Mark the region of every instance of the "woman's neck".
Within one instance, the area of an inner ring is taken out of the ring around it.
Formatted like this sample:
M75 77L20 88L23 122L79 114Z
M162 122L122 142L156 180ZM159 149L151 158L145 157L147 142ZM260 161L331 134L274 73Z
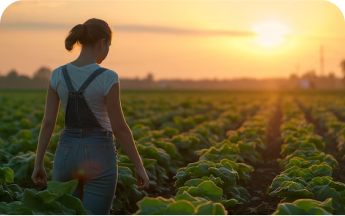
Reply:
M92 50L89 50L92 48L83 47L80 54L78 58L72 62L71 63L76 66L78 67L82 67L87 65L97 63L96 60L96 56L95 58L94 54Z

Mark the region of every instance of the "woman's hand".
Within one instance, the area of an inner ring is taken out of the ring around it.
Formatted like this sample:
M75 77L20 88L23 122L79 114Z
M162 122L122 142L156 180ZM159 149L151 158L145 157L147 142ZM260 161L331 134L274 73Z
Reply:
M145 169L143 168L145 167L135 167L135 177L137 178L138 182L138 190L148 189L149 187L149 179Z
M43 166L35 166L34 170L32 174L31 178L33 181L35 185L46 185L47 183L46 172Z

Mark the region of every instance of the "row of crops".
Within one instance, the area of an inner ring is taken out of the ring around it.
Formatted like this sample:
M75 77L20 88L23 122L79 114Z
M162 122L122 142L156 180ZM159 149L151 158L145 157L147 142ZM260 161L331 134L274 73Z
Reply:
M272 175L282 172L263 188L257 188L271 196L281 199L281 203L271 209L277 209L272 214L345 214L345 184L335 181L333 176L339 165L334 152L329 150L336 145L336 150L345 154L345 107L345 103L331 103L337 96L326 98L323 94L313 98L308 95L286 95L282 98L276 98L277 94L212 92L164 92L129 92L121 96L124 115L133 135L138 151L150 180L150 189L139 191L134 173L134 167L115 138L114 142L119 151L118 160L118 179L115 197L112 206L112 214L204 214L230 214L237 206L245 205L255 199L248 189L248 183L255 184L252 177L258 164L266 160L263 155L272 152L268 137L272 126L272 120L276 119L281 106L283 117L278 134L271 140L283 140L280 153L281 158L277 160L282 169ZM83 208L81 201L71 195L78 183L77 179L66 182L57 182L51 181L55 150L58 144L60 133L64 126L64 113L61 107L55 128L44 159L44 163L48 181L47 187L35 186L31 179L45 102L45 92L1 92L0 97L0 214L92 214Z
M325 145L321 136L314 134L314 126L306 121L305 114L297 105L294 101L288 101L285 105L284 119L281 128L282 136L284 143L281 148L281 155L283 158L279 161L281 165L285 167L285 170L273 180L268 192L271 195L277 195L282 198L281 204L279 204L274 214L345 214L344 206L345 184L333 181L332 176L333 169L339 164L332 155L324 153Z
M343 159L345 159L344 155L345 153L345 123L339 119L344 119L345 113L345 109L340 106L345 104L341 103L330 103L330 101L323 98L317 98L309 101L305 106L311 114L313 118L313 120L317 123L321 130L326 132L325 136L327 136L336 141L333 144L337 151L342 154Z

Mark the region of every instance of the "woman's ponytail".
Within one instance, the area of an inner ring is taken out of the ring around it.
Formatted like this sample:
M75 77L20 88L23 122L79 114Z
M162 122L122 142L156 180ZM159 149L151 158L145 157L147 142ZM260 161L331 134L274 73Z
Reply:
M111 41L113 33L108 23L103 20L95 18L92 18L88 20L83 24L79 24L72 28L69 34L65 40L65 47L68 51L72 51L75 43L77 43L77 42L82 45L88 45L92 46L93 45L99 40L104 38L108 41Z
M83 24L79 24L74 27L73 27L69 33L69 34L65 40L65 47L68 51L72 51L74 47L74 44L78 42L78 43L83 44L85 34L86 30L86 26L83 25Z

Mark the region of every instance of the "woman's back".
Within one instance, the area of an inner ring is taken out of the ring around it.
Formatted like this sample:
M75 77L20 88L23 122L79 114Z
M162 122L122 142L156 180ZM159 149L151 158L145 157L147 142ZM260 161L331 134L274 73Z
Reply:
M119 82L117 73L108 69L94 79L86 89L84 93L86 102L94 115L103 128L109 131L113 131L112 130L111 124L108 116L107 109L105 103L105 99L110 89L114 84ZM92 73L100 67L100 65L96 63L91 64L81 67L77 67L71 63L67 63L67 70L72 82L72 84L75 89L79 89L84 82ZM51 76L50 81L52 87L58 94L64 109L66 111L68 96L68 89L62 73L62 65L61 67L54 69Z

